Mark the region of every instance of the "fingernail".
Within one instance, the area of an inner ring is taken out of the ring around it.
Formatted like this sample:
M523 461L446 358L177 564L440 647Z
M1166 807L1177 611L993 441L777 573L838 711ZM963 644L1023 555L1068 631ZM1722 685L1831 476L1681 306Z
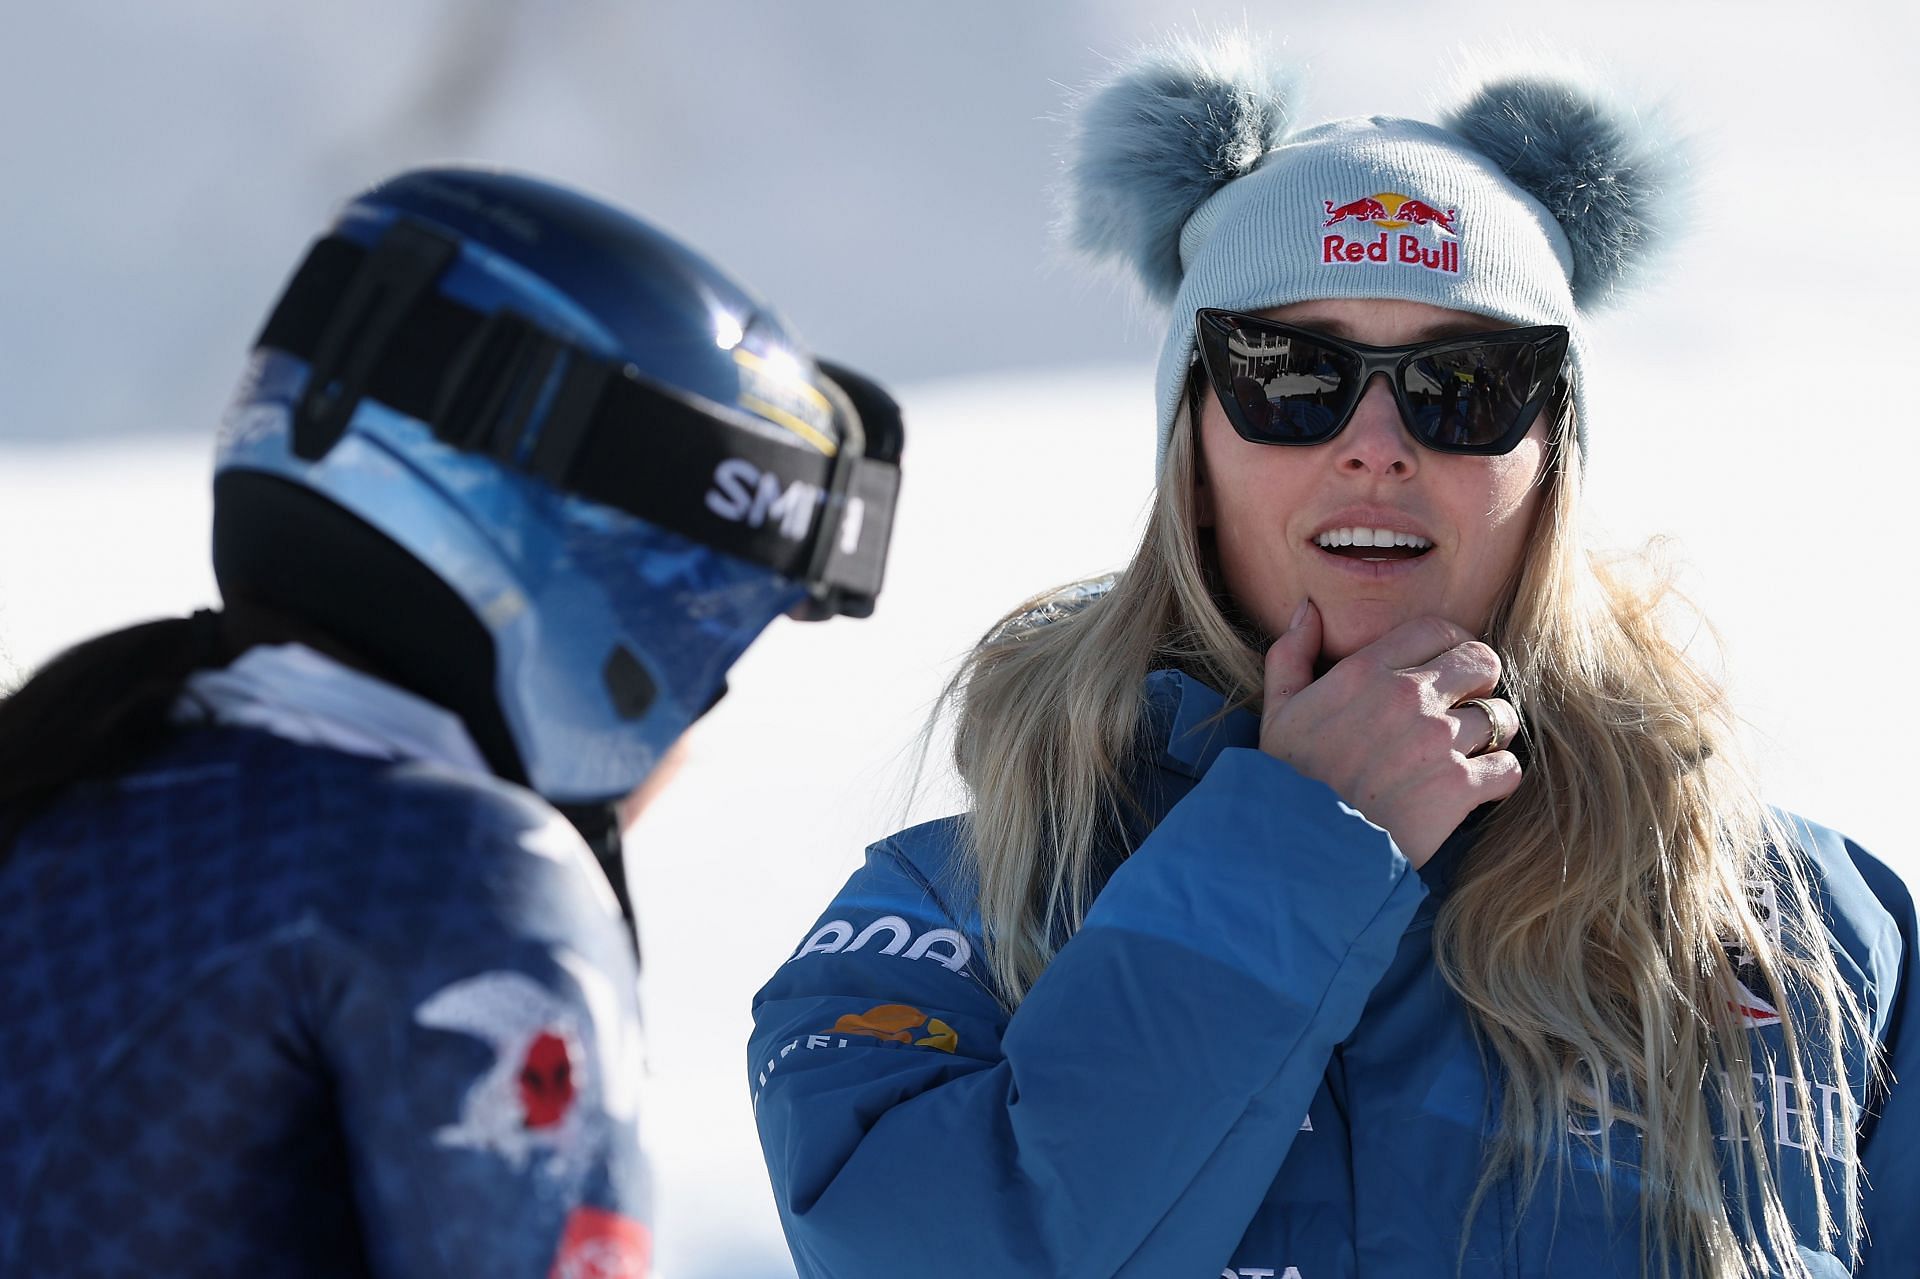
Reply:
M1296 608L1286 630L1290 631L1301 625L1305 619L1311 601L1306 597L1303 598Z

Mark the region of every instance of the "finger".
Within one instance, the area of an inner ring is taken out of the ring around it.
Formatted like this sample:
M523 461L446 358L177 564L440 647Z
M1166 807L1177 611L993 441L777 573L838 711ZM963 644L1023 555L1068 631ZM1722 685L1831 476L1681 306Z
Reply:
M1271 719L1289 699L1312 682L1314 666L1322 643L1322 626L1319 612L1310 600L1303 599L1297 608L1288 628L1267 650L1264 667L1263 718Z
M1518 712L1509 701L1501 698L1475 698L1449 712L1456 722L1455 744L1467 756L1507 750L1519 735L1520 723ZM1476 736L1480 722L1486 725L1485 732Z
M1491 735L1487 749L1491 751L1507 751L1520 736L1522 725L1518 711L1509 700L1501 698L1481 699L1484 707L1491 712Z
M1458 706L1448 713L1455 723L1454 747L1461 754L1470 758L1485 750L1493 742L1494 724L1492 716L1478 705Z
M1446 619L1428 614L1401 624L1353 655L1365 654L1384 663L1390 669L1405 670L1423 666L1447 651L1474 639L1465 629Z
M1486 696L1497 687L1502 671L1501 658L1491 647L1477 640L1469 640L1440 653L1422 667L1431 674L1432 688L1444 705L1452 705L1468 698Z
M1517 790L1524 779L1524 772L1518 759L1512 751L1502 750L1472 757L1467 761L1472 787L1479 802L1492 802L1508 798Z

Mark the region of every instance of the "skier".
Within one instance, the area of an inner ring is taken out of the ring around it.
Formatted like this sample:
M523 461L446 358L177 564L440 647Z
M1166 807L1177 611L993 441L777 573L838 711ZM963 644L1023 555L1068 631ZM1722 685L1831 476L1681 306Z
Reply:
M0 1275L644 1275L650 1254L649 1179L637 1128L637 958L619 853L622 813L677 738L723 694L727 668L774 617L865 616L880 586L903 438L896 406L873 382L811 358L772 313L688 247L614 207L531 177L445 168L405 173L353 199L298 269L265 325L221 434L215 468L213 556L225 608L99 636L54 659L0 710Z
M1671 189L1670 145L1587 85L1528 75L1488 82L1435 124L1376 115L1296 128L1284 68L1239 41L1152 51L1079 99L1069 222L1082 249L1130 268L1170 313L1157 379L1158 488L1145 535L1125 572L1023 605L976 649L955 679L956 757L971 811L883 839L757 996L748 1075L777 1203L802 1276L1258 1276L1914 1276L1920 1249L1920 928L1900 877L1840 833L1767 809L1743 772L1727 698L1660 627L1661 593L1583 545L1581 471L1609 425L1590 414L1589 318L1645 260ZM1634 413L1722 434L1730 459L1762 443L1740 433L1742 386L1727 386L1723 422L1690 422L1643 393ZM1333 370L1332 379L1273 378L1251 412L1239 374L1255 353ZM1418 366L1466 374L1464 395Z

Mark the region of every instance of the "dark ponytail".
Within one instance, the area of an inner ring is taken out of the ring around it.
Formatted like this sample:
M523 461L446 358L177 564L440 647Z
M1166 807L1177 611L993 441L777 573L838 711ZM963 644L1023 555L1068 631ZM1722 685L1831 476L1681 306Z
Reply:
M117 775L159 746L171 730L170 714L189 676L198 670L226 666L236 654L220 613L202 610L189 617L151 621L84 641L54 658L0 703L0 860L4 860L19 828L62 791L73 783Z

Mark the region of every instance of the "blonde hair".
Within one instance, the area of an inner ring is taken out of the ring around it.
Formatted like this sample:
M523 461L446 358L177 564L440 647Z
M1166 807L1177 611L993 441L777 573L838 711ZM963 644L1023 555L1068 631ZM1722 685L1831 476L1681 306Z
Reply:
M1504 1074L1503 1108L1468 1218L1500 1175L1516 1174L1526 1204L1551 1160L1559 1176L1571 1139L1590 1143L1608 1167L1614 1123L1639 1131L1643 1270L1706 1279L1740 1279L1778 1265L1803 1274L1752 1081L1754 1069L1790 1076L1800 1110L1811 1116L1809 1040L1834 1062L1845 1034L1871 1044L1857 1000L1841 979L1811 901L1807 867L1738 764L1733 721L1721 689L1664 634L1661 612L1677 600L1666 577L1642 580L1583 549L1576 518L1580 468L1568 409L1555 417L1537 528L1486 636L1504 660L1503 690L1526 720L1526 780L1485 822L1435 919L1434 958ZM1006 1005L1016 1006L1091 904L1096 850L1124 842L1142 725L1141 682L1150 670L1174 666L1224 692L1230 705L1259 709L1261 651L1227 613L1196 518L1196 449L1191 411L1177 420L1148 527L1130 564L1100 592L1080 583L1029 601L1009 615L965 661L943 699L956 709L955 761L973 802L962 828L978 891L987 961ZM1733 997L1739 988L1729 946L1750 954L1770 991L1801 993L1804 1023L1779 996L1788 1061L1757 1060ZM1846 1202L1830 1205L1811 1142L1821 1246L1855 1250L1859 1231L1851 1123L1839 1152ZM1723 1115L1733 1160L1733 1201L1758 1203L1758 1216L1728 1209L1714 1116ZM1755 892L1779 906L1763 920Z

